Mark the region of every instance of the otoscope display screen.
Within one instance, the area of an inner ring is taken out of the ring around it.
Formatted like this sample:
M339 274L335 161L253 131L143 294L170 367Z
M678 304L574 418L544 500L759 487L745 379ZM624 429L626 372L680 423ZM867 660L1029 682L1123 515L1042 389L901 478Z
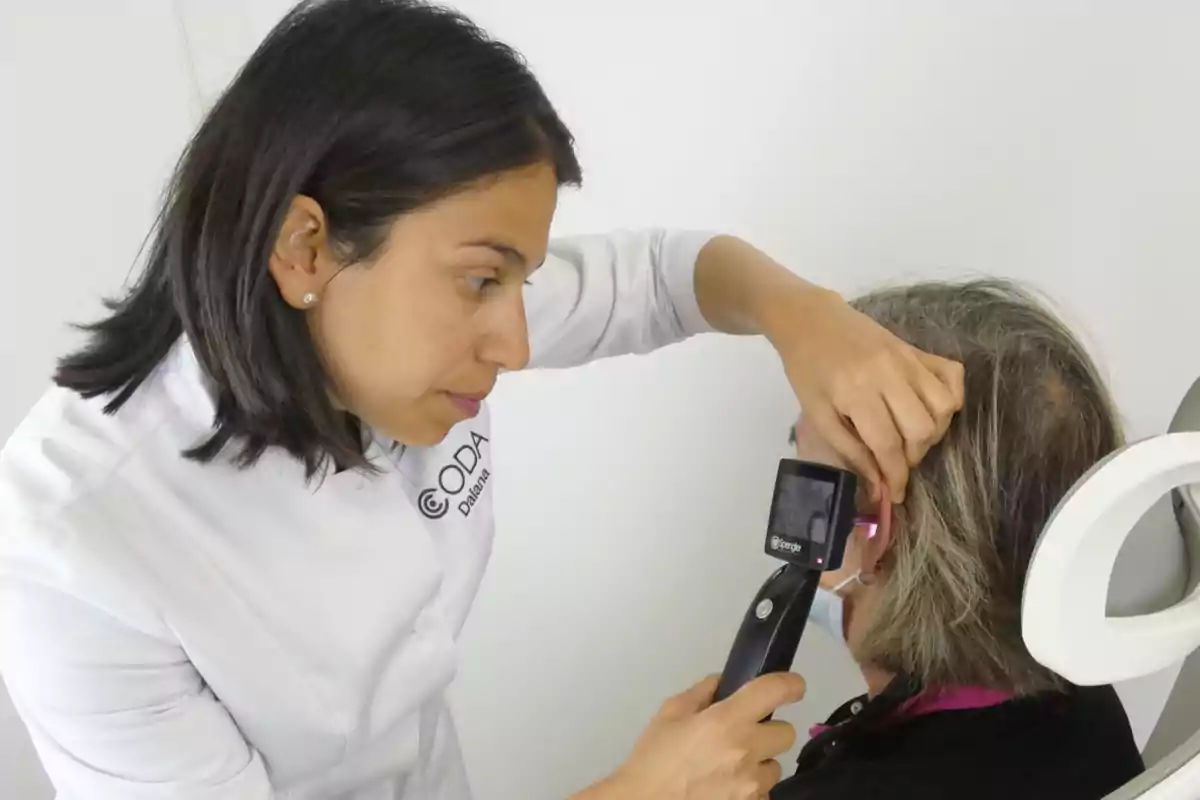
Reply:
M771 534L825 545L829 534L830 521L833 515L833 502L836 484L802 475L786 474L780 476L775 501L776 505L771 516L772 525Z

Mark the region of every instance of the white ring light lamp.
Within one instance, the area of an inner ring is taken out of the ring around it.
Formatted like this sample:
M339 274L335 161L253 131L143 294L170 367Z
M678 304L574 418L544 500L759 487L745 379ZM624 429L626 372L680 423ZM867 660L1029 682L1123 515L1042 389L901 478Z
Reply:
M1200 431L1167 434L1130 445L1092 469L1061 503L1049 522L1034 553L1027 576L1022 605L1023 636L1029 651L1037 660L1074 683L1082 685L1099 685L1146 675L1179 663L1200 645L1200 593L1194 590L1181 602L1165 610L1140 616L1111 618L1106 616L1109 583L1121 546L1136 523L1165 494L1181 485L1200 483Z
M1145 676L1178 664L1200 648L1200 575L1192 574L1189 592L1168 609L1130 617L1108 617L1106 612L1110 580L1122 545L1145 513L1169 491L1195 572L1200 564L1200 383L1196 381L1172 423L1172 432L1127 446L1093 468L1060 503L1036 547L1026 578L1022 606L1022 629L1027 648L1037 660L1077 685L1099 685ZM1200 720L1196 718L1192 736L1155 763L1147 764L1147 772L1110 796L1107 800L1198 800L1200 794ZM1172 697L1192 697L1200 688L1183 686L1191 672L1186 664Z

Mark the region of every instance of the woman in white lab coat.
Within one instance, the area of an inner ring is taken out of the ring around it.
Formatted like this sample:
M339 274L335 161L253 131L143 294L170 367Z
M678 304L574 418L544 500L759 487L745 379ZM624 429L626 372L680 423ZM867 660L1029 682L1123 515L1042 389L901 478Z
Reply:
M901 499L909 468L942 433L962 400L960 366L919 352L749 246L732 238L658 230L548 242L558 186L581 181L570 134L517 56L456 15L397 0L334 0L295 11L270 34L208 115L177 167L141 279L60 363L52 388L17 430L0 457L0 670L44 765L63 798L466 798L470 794L444 692L456 669L456 639L480 582L493 537L491 439L485 400L501 371L580 364L607 356L648 351L707 330L766 335L775 343L807 418L874 487ZM779 777L774 758L794 741L788 725L757 721L803 693L796 676L772 676L713 706L710 680L668 702L623 766L581 798L759 798Z

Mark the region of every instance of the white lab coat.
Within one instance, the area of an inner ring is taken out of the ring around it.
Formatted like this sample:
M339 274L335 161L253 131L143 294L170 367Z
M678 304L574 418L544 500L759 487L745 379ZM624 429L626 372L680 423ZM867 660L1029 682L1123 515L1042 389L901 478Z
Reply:
M249 471L220 462L202 466L179 455L210 429L213 407L193 351L184 340L120 413L106 417L101 404L55 388L44 396L0 453L0 671L62 800L341 798L357 800L460 800L471 795L445 693L456 672L457 640L487 564L493 538L491 440L487 410L458 426L435 448L403 450L376 436L367 453L385 472L375 477L345 471L307 485L300 465L281 452L269 452ZM526 299L534 366L565 367L612 355L642 353L708 329L692 290L695 257L709 237L696 233L645 231L553 241L547 262L534 278Z

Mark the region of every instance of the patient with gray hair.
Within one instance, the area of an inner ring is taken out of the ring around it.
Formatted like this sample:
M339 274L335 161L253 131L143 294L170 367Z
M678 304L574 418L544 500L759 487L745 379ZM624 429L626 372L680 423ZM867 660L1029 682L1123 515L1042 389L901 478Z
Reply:
M801 753L795 776L783 781L771 795L780 800L970 798L974 800L1088 800L1105 797L1144 769L1122 705L1111 687L1075 687L1035 661L1023 646L1020 609L1024 577L1038 537L1060 500L1090 468L1124 443L1115 407L1093 361L1073 333L1030 292L1003 281L919 284L878 291L855 300L853 306L917 348L961 362L965 370L965 402L943 439L914 469L903 506L858 504L861 517L848 541L843 568L826 574L809 618L846 646L861 669L869 691L836 710L825 725L817 726ZM848 468L801 416L793 432L797 458Z

